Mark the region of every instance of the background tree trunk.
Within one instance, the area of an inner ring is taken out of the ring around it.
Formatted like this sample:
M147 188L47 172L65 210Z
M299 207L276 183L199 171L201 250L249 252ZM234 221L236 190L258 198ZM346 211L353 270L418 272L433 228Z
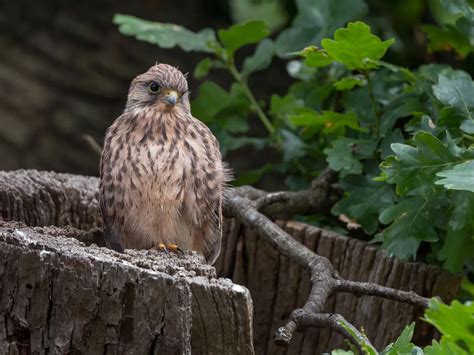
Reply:
M102 234L96 227L101 225L97 198L98 178L33 171L0 172L0 215L3 220L17 220L32 226L56 225L62 228L33 229L3 223L0 229L0 263L1 307L0 332L14 346L40 346L51 349L55 346L76 346L74 334L82 340L95 335L90 330L101 329L101 333L85 342L95 346L102 341L113 349L131 345L125 333L130 333L124 322L143 323L143 314L156 313L144 331L137 323L133 339L142 339L149 347L167 346L171 349L177 344L187 351L191 348L196 353L210 349L227 350L238 349L240 353L251 353L252 326L251 303L245 288L215 278L212 269L200 263L191 254L184 259L143 251L129 251L124 256L92 244L103 245ZM266 242L234 220L227 220L222 252L216 264L218 274L248 287L253 300L253 336L256 354L318 354L344 345L340 336L327 330L310 329L304 334L297 333L288 349L275 347L272 341L274 331L286 321L291 311L304 303L309 290L308 274L281 255ZM460 279L438 268L418 263L405 263L389 257L366 243L314 227L295 222L280 222L283 227L299 241L322 256L328 257L342 276L354 280L366 280L404 290L412 290L427 298L436 295L449 302L459 290ZM368 336L379 349L393 340L407 324L418 319L423 310L404 304L373 297L356 297L350 294L339 294L330 300L325 312L339 312L358 327L363 327ZM416 328L415 343L422 345L435 335L434 329L419 321ZM64 336L51 322L61 322L60 317L71 321ZM183 304L182 310L164 310L180 296ZM191 337L181 343L172 331L191 333ZM43 303L55 306L57 319L50 316ZM133 294L135 307L127 308L127 292ZM174 318L170 328L162 319L163 314ZM149 337L160 340L154 344L147 341ZM64 235L82 240L84 245ZM159 332L164 323L166 334ZM131 313L131 320L124 320ZM61 301L65 296L69 302Z

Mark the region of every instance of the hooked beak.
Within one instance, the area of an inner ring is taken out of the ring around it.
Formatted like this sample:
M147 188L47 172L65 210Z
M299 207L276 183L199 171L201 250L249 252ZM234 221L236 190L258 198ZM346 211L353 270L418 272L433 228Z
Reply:
M171 106L174 106L176 103L178 98L178 94L177 92L173 90L169 90L164 93L165 96L164 97L165 101Z

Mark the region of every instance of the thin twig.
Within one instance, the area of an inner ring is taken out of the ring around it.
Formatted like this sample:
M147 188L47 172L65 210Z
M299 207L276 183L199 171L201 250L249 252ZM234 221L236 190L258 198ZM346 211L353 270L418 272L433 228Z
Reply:
M297 321L301 329L309 327L322 328L328 328L340 334L350 341L358 350L360 354L364 354L366 349L370 349L373 353L377 353L377 351L368 338L341 315L337 314L311 314L306 312L302 309L294 310Z
M275 133L275 129L272 124L270 120L267 116L263 111L260 105L255 98L248 85L236 68L234 64L229 64L228 68L230 72L236 81L240 84L251 104L252 108L255 112L270 134L272 135Z
M361 295L378 296L384 298L423 307L428 307L428 299L418 295L414 292L409 292L390 288L367 282L356 282L348 280L338 279L340 280L335 280L335 288L337 292L344 292L351 293L355 295Z

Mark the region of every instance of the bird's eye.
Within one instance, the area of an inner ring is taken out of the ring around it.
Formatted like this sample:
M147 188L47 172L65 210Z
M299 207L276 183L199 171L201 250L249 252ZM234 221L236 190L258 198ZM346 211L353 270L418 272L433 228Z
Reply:
M160 87L156 82L152 82L150 83L148 88L150 92L155 94L159 92L160 91Z

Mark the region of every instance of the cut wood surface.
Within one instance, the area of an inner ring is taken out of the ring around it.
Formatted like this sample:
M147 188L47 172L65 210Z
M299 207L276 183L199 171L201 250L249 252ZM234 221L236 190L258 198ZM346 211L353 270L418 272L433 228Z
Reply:
M273 342L274 331L286 322L291 311L305 303L310 287L308 273L279 253L261 238L234 219L227 219L222 251L216 265L217 275L232 279L234 283L215 278L214 269L202 264L198 256L188 253L185 258L148 251L128 251L123 255L103 248L99 207L97 202L98 178L27 170L9 172L0 172L0 219L19 221L30 226L44 226L55 225L60 227L31 228L10 222L1 224L0 278L1 292L0 336L4 336L10 349L22 349L23 344L51 350L56 347L79 346L79 339L88 339L85 346L97 346L103 340L103 350L132 349L129 336L144 340L132 350L149 349L182 352L205 353L212 349L218 353L252 353L252 335L256 354L318 354L344 345L341 336L326 329L310 329L304 333L296 333L288 349L276 347ZM445 301L451 300L459 288L460 280L438 268L418 263L405 263L389 257L372 245L311 226L295 222L280 222L285 230L307 247L328 258L343 277L353 280L370 281L404 290L412 290L426 297L438 295ZM325 311L339 313L365 332L378 349L395 339L405 325L417 320L415 342L422 345L434 336L434 328L418 320L423 311L409 305L367 296L359 297L342 293L330 298ZM146 311L132 309L126 301L132 292L135 307L146 307ZM253 330L252 325L252 304L245 287L249 288L253 301ZM187 333L185 339L172 332ZM72 283L65 287L59 286L70 279ZM126 322L133 323L133 332L127 327ZM181 307L177 306L175 299L180 299ZM61 319L69 320L66 326Z

